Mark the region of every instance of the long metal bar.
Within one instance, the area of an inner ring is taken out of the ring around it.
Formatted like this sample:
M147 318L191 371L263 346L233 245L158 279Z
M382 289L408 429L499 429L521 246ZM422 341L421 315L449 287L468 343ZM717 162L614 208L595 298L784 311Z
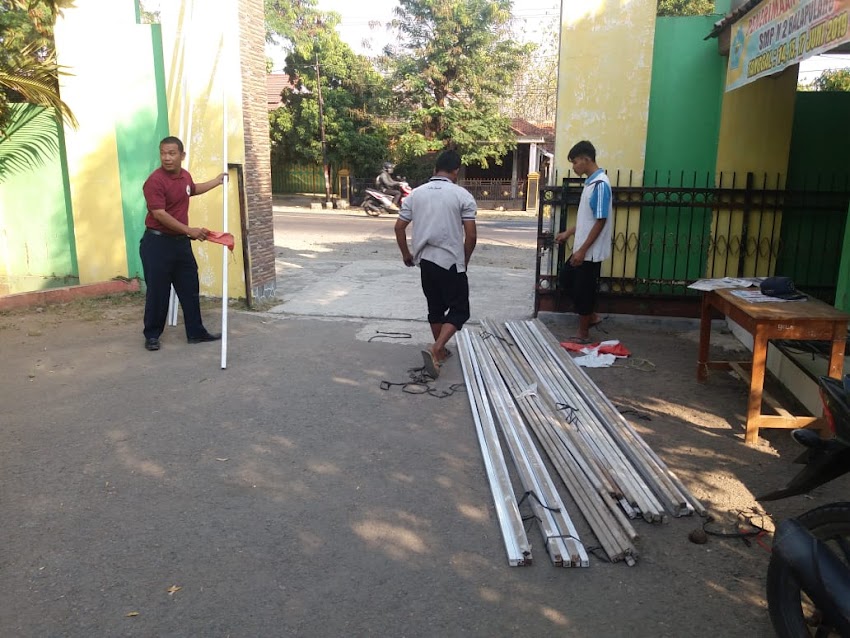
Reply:
M498 441L498 435L486 396L482 378L475 370L471 361L472 352L467 330L458 334L458 352L469 398L487 475L510 566L530 565L532 561L531 547L527 539L522 519L517 505L506 462Z
M523 324L516 322L509 322L507 327L527 358L535 363L538 369L538 375L542 385L556 403L565 402L574 407L576 420L587 442L598 450L600 461L604 459L608 464L608 470L614 476L623 492L641 511L644 518L652 523L663 520L664 509L647 484L637 474L603 425L598 420L592 408L592 400L577 393L565 380L563 372L554 366L552 362L544 357Z
M529 385L520 361L512 360L516 350L510 350L498 339L489 340L491 354L514 399L576 502L590 525L600 544L612 561L623 560L632 565L637 552L630 540L638 536L624 517L625 527L629 529L628 538L616 519L616 513L618 509L598 480L594 483L595 476L581 465L582 457L569 447L555 432L559 426L552 411L544 405L542 397L526 390Z
M641 458L651 460L652 464L643 464L638 467L655 477L671 490L671 494L679 503L679 511L673 511L674 516L690 515L695 511L703 516L708 513L702 504L667 466L664 462L619 412L607 396L600 392L586 374L562 349L555 338L541 322L535 320L528 323L557 354L557 359L567 374L577 381L577 388L584 393L594 387L600 400L595 405L601 409L603 423L616 424L618 431L625 435L632 445L624 447L634 450L640 454Z
M537 516L539 516L546 546L554 562L563 566L589 566L589 558L556 488L536 448L530 438L515 405L511 401L504 382L495 370L495 364L479 335L472 335L472 343L492 401L515 464L523 479L523 484Z
M556 375L560 378L569 378L574 384L579 393L586 401L586 405L597 417L594 422L600 424L606 433L606 440L610 440L617 448L616 457L638 472L634 477L642 487L664 499L667 509L677 517L687 505L686 500L672 484L667 484L656 470L653 463L642 456L643 447L628 434L629 441L624 441L622 432L614 427L615 420L623 420L622 415L612 416L599 408L604 405L606 398L586 375L559 346L555 349L554 345L547 343L540 331L536 330L542 346L547 348L555 361L562 364ZM578 373L566 368L575 368ZM594 392L585 391L592 387ZM530 324L529 329L534 330Z

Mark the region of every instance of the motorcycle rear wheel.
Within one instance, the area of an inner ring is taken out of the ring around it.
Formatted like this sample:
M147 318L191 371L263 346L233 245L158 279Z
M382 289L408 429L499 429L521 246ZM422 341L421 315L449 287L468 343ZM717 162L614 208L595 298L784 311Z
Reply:
M780 638L798 638L802 636L815 636L822 638L840 635L820 625L820 614L800 587L789 568L774 555L770 561L767 573L767 598L770 617L775 631ZM850 566L850 502L842 503L831 503L806 512L797 518L812 534L825 543Z
M372 203L368 203L363 205L363 210L370 216L377 217L381 214L381 209L376 207Z

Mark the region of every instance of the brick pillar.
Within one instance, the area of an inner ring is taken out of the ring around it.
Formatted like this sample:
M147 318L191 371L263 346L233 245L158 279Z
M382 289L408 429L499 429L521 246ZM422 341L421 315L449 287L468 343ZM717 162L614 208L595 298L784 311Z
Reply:
M272 300L276 294L276 277L270 159L270 145L266 90L266 75L264 5L263 0L239 0L240 16L240 47L245 143L245 164L244 168L245 196L247 207L247 246L251 295L253 301Z

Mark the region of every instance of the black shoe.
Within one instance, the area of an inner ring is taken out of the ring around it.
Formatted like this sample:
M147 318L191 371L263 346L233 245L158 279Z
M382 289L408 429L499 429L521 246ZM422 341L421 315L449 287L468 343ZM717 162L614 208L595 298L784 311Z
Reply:
M208 332L203 335L198 337L188 338L188 343L193 344L216 341L221 339L221 333L208 333Z
M146 350L151 351L158 351L160 348L160 342L158 338L146 338L145 342L145 346Z

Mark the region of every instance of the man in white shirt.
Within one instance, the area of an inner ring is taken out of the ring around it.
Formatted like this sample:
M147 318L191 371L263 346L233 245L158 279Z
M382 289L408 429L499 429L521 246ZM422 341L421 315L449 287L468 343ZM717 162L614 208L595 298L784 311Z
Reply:
M560 279L560 287L574 302L575 311L579 316L579 327L576 335L568 340L577 343L590 343L589 329L602 321L595 311L598 286L602 262L611 257L612 247L613 207L610 183L606 174L596 163L596 148L588 141L581 141L572 147L568 155L575 174L586 177L578 209L576 226L556 235L555 240L562 244L571 236L575 236L572 253L563 266Z
M415 189L404 199L395 227L396 238L405 266L419 265L422 288L428 304L428 319L435 342L422 352L426 372L435 379L439 376L440 367L449 355L446 344L470 317L468 280L466 270L477 240L476 219L477 205L471 194L456 183L462 159L454 150L443 152L437 159L434 176L425 184ZM412 252L408 246L406 229L409 223L413 223Z

